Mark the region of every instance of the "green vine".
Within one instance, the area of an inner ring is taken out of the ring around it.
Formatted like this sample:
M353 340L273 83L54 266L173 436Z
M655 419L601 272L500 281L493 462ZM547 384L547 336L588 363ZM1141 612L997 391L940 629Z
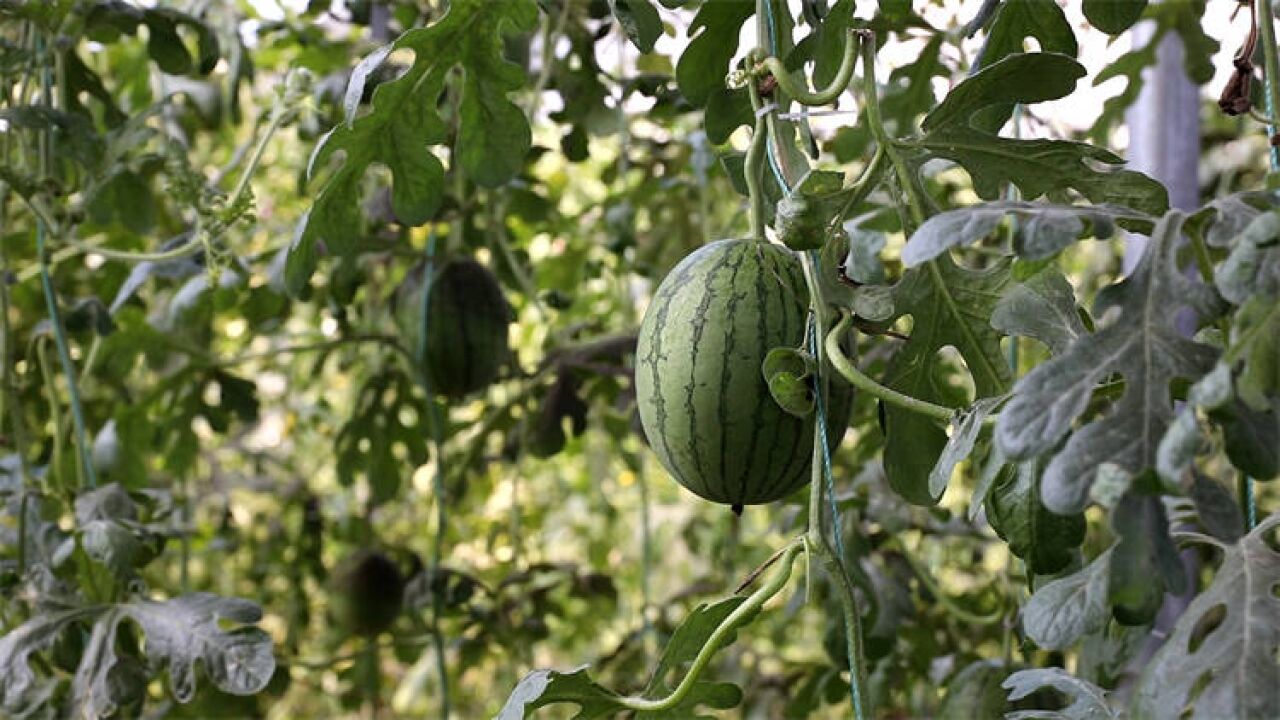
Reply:
M619 704L627 709L646 712L659 712L673 708L687 696L713 656L727 641L730 636L738 627L747 623L767 601L785 587L790 577L795 556L806 546L804 541L797 539L786 546L776 560L776 566L768 579L717 626L700 649L686 674L668 696L660 699L652 699L636 697L623 697L618 700Z

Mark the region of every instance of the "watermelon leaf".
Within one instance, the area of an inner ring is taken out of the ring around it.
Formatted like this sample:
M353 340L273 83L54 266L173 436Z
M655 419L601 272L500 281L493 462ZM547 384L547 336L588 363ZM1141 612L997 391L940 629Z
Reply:
M1072 700L1071 704L1059 711L1019 711L1005 714L1005 720L1030 720L1042 718L1053 718L1057 720L1118 720L1121 716L1110 707L1106 691L1090 682L1076 677L1061 668L1038 668L1018 671L1009 676L1002 685L1009 690L1009 701L1020 700L1046 688L1050 688L1066 695Z
M1001 684L1011 671L1001 661L989 660L980 660L973 662L957 673L947 682L946 693L938 712L939 718L991 718L1002 717L1008 705L1007 694L1001 689Z
M1014 243L1014 252L1021 257L1032 260L1050 257L1077 240L1083 238L1107 239L1114 235L1116 221L1127 221L1129 228L1150 230L1156 220L1147 214L1116 205L1074 206L1022 201L997 201L950 210L931 217L916 230L903 250L902 259L908 265L916 265L930 260L951 248L978 242L995 231L1005 216L1016 218L1018 231Z
M1073 287L1060 271L1051 266L1035 274L1013 287L999 300L991 317L991 325L999 331L1011 336L1029 337L1044 343L1055 356L1062 353L1078 338L1087 333L1077 307Z
M408 31L390 45L372 53L353 69L345 100L346 121L326 133L313 152L307 173L312 177L339 153L344 155L315 198L289 248L286 263L286 284L291 295L299 296L316 267L318 242L330 253L349 256L363 250L360 204L361 181L370 165L381 164L389 168L393 178L392 205L395 216L408 225L419 225L431 218L440 204L445 168L429 147L445 142L449 133L438 106L451 70L457 65L467 68L462 86L455 151L459 169L480 186L493 187L508 181L520 169L531 143L531 132L525 114L506 96L523 86L524 70L503 58L502 33L530 29L538 17L536 5L529 0L490 2L486 0L457 0L440 20L429 26ZM355 115L367 79L393 51L413 50L414 64L399 78L377 86L367 115Z
M1077 57L1078 45L1072 28L1062 8L1053 0L1018 0L1002 4L990 26L985 43L976 64L980 68L990 65L1008 56L1022 52L1025 38L1035 38L1043 51Z
M1083 0L1083 11L1086 17L1094 27L1110 35L1117 35L1127 30L1139 20L1148 3L1148 0Z
M1022 623L1028 637L1040 647L1051 650L1065 650L1086 634L1101 630L1110 618L1107 602L1111 549L1097 557L1086 567L1072 574L1053 580L1037 589L1022 610Z
M949 366L939 352L951 346L959 352L973 377L978 399L1002 395L1012 380L1000 346L1000 335L990 326L991 315L999 299L1012 283L1008 263L1002 262L980 272L959 267L945 255L928 264L909 270L894 289L894 309L899 317L909 315L914 319L910 338L891 359L885 379L887 386L912 396L952 407L963 407L970 402L949 381ZM885 406L886 447L884 453L886 475L892 487L908 501L918 504L931 504L938 499L930 491L930 478L949 439L945 431L934 420L896 406Z
M1097 384L1116 373L1124 377L1127 387L1112 411L1078 429L1047 466L1043 483L1044 503L1054 512L1069 513L1083 510L1099 466L1106 460L1133 476L1154 465L1157 446L1174 415L1169 386L1175 378L1197 379L1214 366L1215 350L1184 337L1174 325L1175 309L1188 306L1206 316L1215 312L1220 301L1213 290L1186 277L1176 265L1176 247L1185 216L1175 210L1160 221L1138 267L1128 278L1099 294L1095 316L1116 308L1120 316L1097 332L1077 338L1064 353L1040 365L1017 383L1013 398L1001 414L995 438L1009 458L1024 459L1051 453L1086 409Z
M651 53L656 42L663 32L663 24L658 12L648 0L609 0L610 9L631 42L643 53Z
M1014 54L984 68L956 86L937 107L924 118L920 128L927 133L952 127L969 125L978 111L995 106L1008 106L1010 113L1015 103L1031 104L1065 97L1075 90L1076 82L1086 74L1086 69L1071 57L1055 53L1038 52ZM979 125L993 132L1003 124L1003 118L999 123Z
M1124 494L1112 512L1111 523L1118 540L1112 551L1107 589L1108 601L1117 620L1127 625L1140 625L1152 622L1162 603L1166 592L1177 594L1185 593L1187 582L1185 570L1170 533L1169 522L1162 501L1158 496L1144 493L1135 488Z
M1215 67L1212 61L1218 50L1219 43L1205 33L1202 19L1206 6L1204 0L1194 0L1186 2L1168 2L1156 3L1148 8L1146 14L1155 23L1150 36L1137 48L1123 55L1096 75L1093 81L1095 87L1117 77L1124 77L1128 83L1124 91L1106 101L1102 112L1088 134L1094 142L1105 143L1112 128L1123 120L1126 111L1137 99L1145 83L1144 71L1157 62L1157 51L1168 32L1176 32L1186 49L1184 66L1188 77L1197 84L1207 83L1213 78ZM1097 0L1096 5L1110 4L1111 0Z
M1008 465L1003 468L985 500L988 519L996 533L1008 544L1012 553L1025 561L1030 571L1037 574L1049 574L1059 572L1071 562L1076 548L1083 542L1087 526L1083 514L1061 515L1050 512L1041 502L1042 481L1040 463L1033 461Z
M1273 515L1236 543L1229 545L1201 536L1196 537L1222 550L1222 561L1209 587L1195 598L1174 627L1173 632L1145 668L1133 696L1131 711L1138 717L1169 717L1179 715L1185 707L1210 708L1213 715L1223 717L1265 717L1280 706L1280 665L1276 662L1275 649L1280 642L1280 598L1274 590L1280 582L1280 555L1268 540L1280 525L1280 515Z
M704 107L713 91L723 88L731 59L738 50L740 29L755 10L754 0L720 0L703 4L688 28L689 43L677 63L676 76L679 89L693 107Z
M950 159L965 168L973 180L975 192L986 201L1000 199L1008 183L1016 185L1026 199L1034 199L1052 191L1074 189L1094 203L1112 203L1159 215L1168 207L1167 191L1156 181L1140 173L1126 170L1098 169L1095 165L1120 166L1124 159L1102 148L1082 143L1060 140L1003 138L995 133L1010 118L1014 104L1028 104L1061 98L1073 92L1077 80L1085 74L1084 68L1070 56L1053 53L1023 53L1008 56L986 67L955 87L943 102L926 117L922 125L924 137L903 144L921 151L917 164L929 157Z

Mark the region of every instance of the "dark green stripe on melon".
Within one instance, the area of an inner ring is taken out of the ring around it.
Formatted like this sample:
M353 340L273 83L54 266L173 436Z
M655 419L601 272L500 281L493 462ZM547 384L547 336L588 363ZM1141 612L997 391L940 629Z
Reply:
M750 240L722 240L704 246L681 261L660 285L642 323L637 346L636 389L641 420L650 445L669 472L684 486L705 499L734 506L767 503L789 495L808 481L815 418L799 419L783 411L772 398L760 370L766 353L774 347L799 347L804 339L809 296L797 256L780 246ZM835 382L829 404L828 436L834 444L845 430L851 398L847 385Z
M508 327L511 313L498 281L488 269L473 259L450 260L437 268L433 277L426 320L427 340L424 354L418 361L432 392L452 398L461 397L488 387L496 378L508 355ZM416 358L423 328L422 303L424 265L410 272L396 292L396 321L402 336L399 340Z

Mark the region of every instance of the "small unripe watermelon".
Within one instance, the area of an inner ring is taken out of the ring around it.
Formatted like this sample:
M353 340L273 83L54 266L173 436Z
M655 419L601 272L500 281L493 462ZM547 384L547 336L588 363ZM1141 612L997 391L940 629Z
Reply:
M425 320L427 337L424 354L418 361L432 392L452 398L458 398L486 388L494 381L509 352L508 333L511 312L497 280L486 267L470 258L452 260L437 268L432 279ZM409 273L396 292L396 319L404 346L417 358L424 321L422 308L425 266L419 266Z
M642 322L637 345L636 376L637 405L648 442L666 468L680 484L705 499L737 507L780 500L808 482L811 463L815 415L801 419L784 411L772 397L761 370L765 355L775 347L800 347L805 338L809 294L798 258L783 247L755 240L721 240L704 246L682 260L660 284ZM845 431L852 395L848 385L832 381L827 410L828 438L834 445Z
M334 612L343 627L353 634L373 636L389 628L401 611L406 580L397 564L380 551L361 548L344 559L334 571L332 583Z

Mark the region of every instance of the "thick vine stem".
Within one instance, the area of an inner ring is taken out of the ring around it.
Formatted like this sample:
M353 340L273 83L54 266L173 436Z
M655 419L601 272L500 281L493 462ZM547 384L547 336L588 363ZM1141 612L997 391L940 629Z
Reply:
M819 557L827 574L832 578L838 592L846 643L846 656L849 662L852 680L850 684L855 716L858 720L867 717L866 699L860 690L867 686L866 668L860 608L852 581L841 559L842 548L834 548L822 530L822 507L825 488L824 475L826 464L823 449L825 427L815 427L812 458L809 503L809 523L805 538L805 546ZM831 523L840 522L833 499ZM818 354L822 354L822 343L817 343ZM821 322L820 317L815 311L815 322Z
M837 553L820 533L811 528L809 532L808 543L812 551L817 554L829 576L834 578L846 630L846 654L854 663L849 670L857 681L851 685L855 688L867 688L866 667L862 636L861 620L856 593L852 580L844 568ZM858 719L869 716L867 699L859 694L855 699L855 714Z
M727 637L746 621L785 586L790 577L795 557L805 545L802 539L795 539L784 549L770 578L754 592L719 624L702 646L686 674L672 692L666 698L654 699L635 697L620 697L617 702L628 709L649 712L657 712L672 709L687 696L713 656L726 643Z
M814 91L797 82L790 74L781 60L772 56L764 57L758 66L769 73L777 82L780 89L792 99L806 106L818 106L827 105L835 101L848 86L853 75L862 38L857 31L849 31L841 61L835 76L827 87Z
M762 241L766 240L765 205L766 199L762 186L763 170L765 158L767 135L767 126L765 118L757 111L752 138L744 162L744 175L750 203L750 223L752 238ZM759 94L752 83L749 87L753 107L759 107Z

